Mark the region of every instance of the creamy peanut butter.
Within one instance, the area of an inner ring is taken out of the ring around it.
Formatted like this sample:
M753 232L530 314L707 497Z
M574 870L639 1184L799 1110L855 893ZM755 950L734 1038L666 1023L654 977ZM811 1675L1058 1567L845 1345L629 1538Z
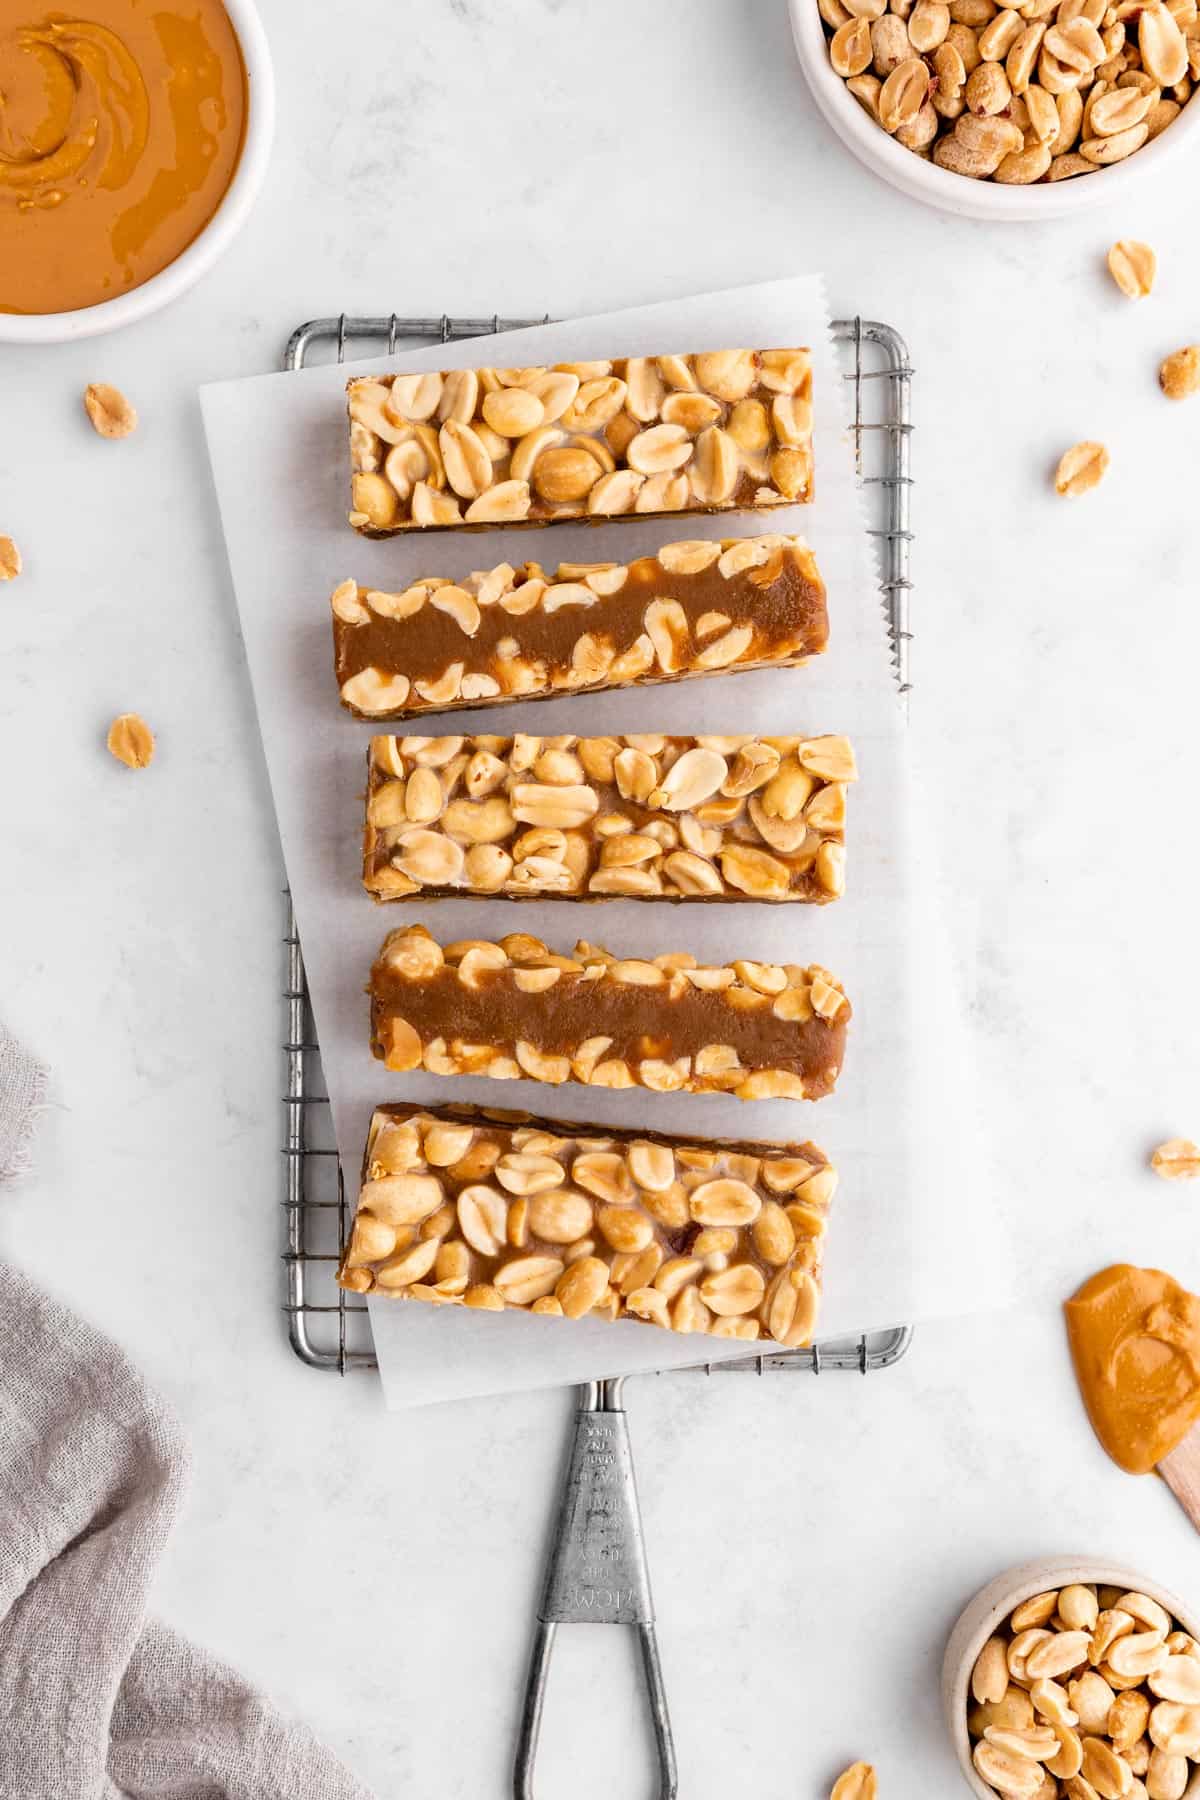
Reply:
M139 286L178 257L215 213L232 179L241 152L246 112L246 78L238 41L221 0L86 0L82 16L37 12L33 0L0 13L0 312L38 315L90 307Z
M1181 1441L1200 1414L1200 1299L1162 1271L1116 1264L1092 1276L1064 1306L1075 1371L1092 1426L1104 1449L1126 1472L1149 1473Z

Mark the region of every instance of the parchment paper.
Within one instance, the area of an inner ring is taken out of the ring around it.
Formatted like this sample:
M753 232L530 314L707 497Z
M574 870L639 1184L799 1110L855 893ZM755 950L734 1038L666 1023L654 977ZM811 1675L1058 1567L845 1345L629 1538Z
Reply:
M478 1101L557 1116L715 1136L814 1139L841 1170L827 1247L822 1336L959 1311L1008 1297L1007 1263L966 1149L972 1103L961 1025L937 928L937 883L930 855L915 852L907 751L846 425L851 398L829 340L823 282L808 276L444 346L209 387L201 394L212 463L342 1160L353 1184L372 1107L383 1099ZM360 887L361 797L370 728L340 710L333 675L328 592L345 577L396 591L425 573L456 576L500 562L628 559L680 537L753 535L765 529L802 533L813 545L829 591L831 650L805 668L471 712L399 729L502 732L849 732L863 773L849 797L847 897L830 907L473 901L375 906ZM615 355L803 344L813 347L817 501L771 513L555 526L547 530L421 533L370 543L349 531L344 383L352 371L546 363ZM706 962L745 956L826 964L842 979L855 1009L840 1088L817 1104L389 1074L370 1054L364 981L385 931L412 919L443 940L526 929L565 951L582 935L629 956L686 948ZM370 1314L389 1407L687 1364L753 1349L724 1340L681 1338L638 1323L578 1323L373 1300Z

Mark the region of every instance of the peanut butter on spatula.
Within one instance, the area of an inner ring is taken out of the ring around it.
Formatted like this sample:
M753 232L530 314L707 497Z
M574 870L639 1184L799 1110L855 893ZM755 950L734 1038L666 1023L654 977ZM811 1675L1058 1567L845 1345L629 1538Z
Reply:
M1143 1474L1157 1469L1200 1530L1200 1433L1192 1429L1200 1415L1200 1299L1162 1271L1116 1264L1092 1276L1064 1306L1075 1372L1091 1423L1103 1448L1127 1473Z

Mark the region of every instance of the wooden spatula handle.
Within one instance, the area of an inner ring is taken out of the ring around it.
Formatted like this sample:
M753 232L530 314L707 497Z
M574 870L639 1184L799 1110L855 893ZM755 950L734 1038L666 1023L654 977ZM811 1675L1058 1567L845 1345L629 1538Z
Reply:
M1200 1425L1195 1425L1176 1447L1157 1466L1157 1470L1189 1517L1195 1529L1200 1533Z

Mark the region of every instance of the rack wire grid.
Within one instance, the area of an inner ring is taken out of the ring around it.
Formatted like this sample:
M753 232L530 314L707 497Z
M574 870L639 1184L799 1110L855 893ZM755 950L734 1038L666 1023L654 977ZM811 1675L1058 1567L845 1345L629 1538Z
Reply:
M376 1368L366 1304L338 1288L333 1276L350 1224L343 1173L334 1137L291 895L285 895L284 1182L286 1313L291 1349L309 1367L340 1374ZM832 332L847 365L842 376L853 393L852 432L859 478L874 503L876 523L870 529L879 551L881 603L889 636L898 691L905 707L910 693L911 497L911 367L905 340L888 324L857 318L833 321ZM333 355L340 364L349 351L392 353L410 341L449 341L544 324L548 318L355 316L344 314L305 322L291 335L282 362L287 371ZM903 1325L850 1337L820 1340L805 1349L763 1354L727 1364L698 1364L705 1373L856 1371L869 1374L895 1365L908 1350L913 1328Z

